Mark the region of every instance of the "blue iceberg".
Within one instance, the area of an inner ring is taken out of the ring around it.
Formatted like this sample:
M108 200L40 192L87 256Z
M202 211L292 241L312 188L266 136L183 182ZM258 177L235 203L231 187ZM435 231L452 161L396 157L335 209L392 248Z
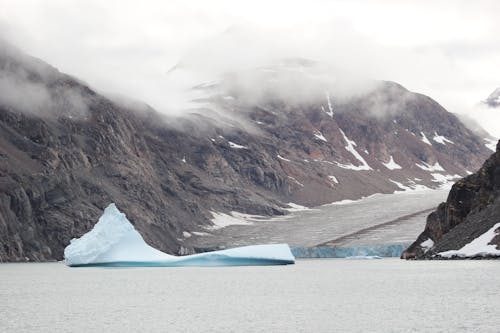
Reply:
M294 264L295 259L288 245L284 244L255 245L185 256L173 256L160 251L148 245L122 212L118 210L115 204L110 204L106 209L92 230L77 239L72 239L69 245L64 249L65 264L72 267L91 266L140 267L212 266L241 266L264 265L279 265Z

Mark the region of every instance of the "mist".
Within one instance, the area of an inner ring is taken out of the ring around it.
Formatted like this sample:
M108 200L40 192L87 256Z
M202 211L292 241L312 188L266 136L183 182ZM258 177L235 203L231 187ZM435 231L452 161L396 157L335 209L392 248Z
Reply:
M232 76L232 83L248 92L248 98L259 98L266 90L257 84L253 70L274 65L282 59L300 58L313 60L328 70L311 75L318 81L300 85L300 80L286 80L282 87L272 87L285 98L324 98L325 89L344 97L366 91L374 80L385 80L398 82L410 90L428 95L452 112L466 114L479 122L496 136L500 136L500 121L494 112L482 110L479 103L500 85L500 36L500 23L497 18L500 6L497 1L440 1L426 2L394 1L277 1L273 2L195 1L187 3L182 1L147 1L139 6L135 1L40 1L34 0L19 2L1 0L0 27L4 37L28 53L44 60L61 70L82 79L101 92L144 101L159 111L171 115L182 114L196 106L192 101L203 97L203 91L190 88Z

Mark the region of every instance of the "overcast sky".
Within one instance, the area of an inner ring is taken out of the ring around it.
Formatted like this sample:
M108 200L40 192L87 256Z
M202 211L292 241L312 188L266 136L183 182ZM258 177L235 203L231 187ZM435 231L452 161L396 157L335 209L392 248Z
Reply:
M284 57L308 57L371 78L397 81L411 90L431 96L452 112L466 113L477 119L495 135L500 136L500 110L487 110L477 105L500 85L500 1L322 1L318 0L284 1L237 1L233 0L161 1L87 0L83 1L49 0L0 0L0 35L30 54L40 58L63 71L76 76L102 91L122 94L146 101L159 109L173 108L179 97L168 93L186 82L173 82L166 79L168 70L181 61L195 64L200 70L259 65L263 60ZM208 71L207 78L214 72Z

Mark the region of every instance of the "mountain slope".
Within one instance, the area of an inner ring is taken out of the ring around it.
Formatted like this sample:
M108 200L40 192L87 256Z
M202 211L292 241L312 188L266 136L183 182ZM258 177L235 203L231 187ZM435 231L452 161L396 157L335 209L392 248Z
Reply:
M461 180L454 184L445 203L441 203L435 211L429 215L425 229L415 242L402 254L402 258L410 259L414 258L419 259L441 257L437 254L447 251L459 250L493 228L500 220L500 141L497 145L497 150L484 164L479 171ZM486 241L497 248L500 244L500 237L496 236Z
M153 247L172 253L186 253L193 250L182 246L191 232L210 233L213 227L212 219L219 213L236 212L263 215L285 214L286 202L293 202L305 205L317 205L347 198L354 199L377 192L389 193L410 186L438 187L453 175L463 175L478 168L488 153L481 139L462 125L459 120L428 97L410 92L395 83L385 82L377 83L374 88L348 98L337 98L321 90L321 98L299 98L292 101L270 89L264 99L249 99L245 91L231 85L230 91L211 88L211 95L199 103L207 105L177 118L161 115L150 108L135 110L106 98L75 78L61 73L54 68L5 45L0 45L0 205L0 260L42 260L61 259L63 250L70 240L88 231L108 204L114 201ZM383 114L375 112L374 105L383 109Z

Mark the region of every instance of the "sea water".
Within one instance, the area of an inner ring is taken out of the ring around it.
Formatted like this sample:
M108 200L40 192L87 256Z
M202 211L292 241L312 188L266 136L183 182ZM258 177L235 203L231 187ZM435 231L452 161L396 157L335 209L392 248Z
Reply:
M330 259L308 260L298 260L296 265L255 267L103 268L96 267L70 268L60 263L26 264L0 264L0 332L498 332L500 327L500 261L405 261L397 259L365 260Z

